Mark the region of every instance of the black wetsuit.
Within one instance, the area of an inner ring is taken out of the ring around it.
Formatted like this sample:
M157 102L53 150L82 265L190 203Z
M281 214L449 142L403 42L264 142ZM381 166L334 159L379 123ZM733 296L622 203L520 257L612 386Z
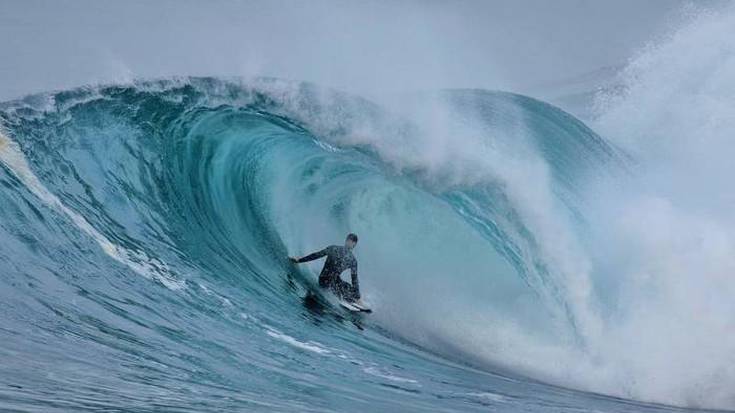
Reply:
M325 288L329 287L337 296L348 301L355 301L360 299L359 285L357 271L357 261L349 248L342 246L332 245L321 250L300 258L297 262L301 263L311 261L322 257L327 256L325 263L319 277L319 285ZM351 274L352 284L341 280L340 275L346 268L350 268Z

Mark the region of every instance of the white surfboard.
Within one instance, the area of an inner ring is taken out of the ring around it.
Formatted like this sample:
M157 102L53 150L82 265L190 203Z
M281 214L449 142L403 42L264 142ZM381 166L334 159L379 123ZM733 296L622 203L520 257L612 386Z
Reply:
M363 312L370 313L373 311L369 308L361 306L356 303L352 303L340 300L339 302L341 306L350 311L355 312Z

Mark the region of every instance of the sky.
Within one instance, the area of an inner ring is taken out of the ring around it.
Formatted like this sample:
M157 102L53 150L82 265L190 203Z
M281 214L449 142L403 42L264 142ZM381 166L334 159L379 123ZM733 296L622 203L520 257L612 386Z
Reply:
M352 1L126 0L0 0L0 101L32 93L91 84L126 81L133 79L191 75L238 76L271 76L310 81L360 94L459 87L474 87L522 92L604 68L621 66L643 46L674 27L691 8L714 8L722 6L722 1L620 0L613 2L575 0L465 1Z

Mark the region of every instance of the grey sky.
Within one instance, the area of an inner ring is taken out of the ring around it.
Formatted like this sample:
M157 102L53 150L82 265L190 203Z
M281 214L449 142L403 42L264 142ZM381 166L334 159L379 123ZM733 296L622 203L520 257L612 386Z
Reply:
M0 101L28 93L98 82L175 75L265 75L312 81L360 93L446 87L479 87L523 91L537 85L558 81L605 66L622 64L634 51L676 21L687 2L670 0L620 0L613 2L573 0L555 1L532 0L512 1L364 1L215 1L169 0L154 1L73 0L0 0ZM696 4L713 8L717 1Z

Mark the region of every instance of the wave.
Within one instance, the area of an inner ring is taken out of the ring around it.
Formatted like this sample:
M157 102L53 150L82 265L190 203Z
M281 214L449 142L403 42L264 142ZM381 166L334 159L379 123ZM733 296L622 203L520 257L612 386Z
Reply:
M90 408L112 394L132 409L153 398L151 388L169 389L166 406L179 408L203 393L200 409L241 407L298 410L322 400L303 378L317 363L309 357L328 357L316 382L344 376L339 360L345 360L385 386L418 395L429 386L415 352L511 377L530 378L577 389L664 403L706 405L702 391L680 393L691 385L685 378L653 388L637 385L660 373L614 345L634 341L635 330L620 338L618 302L626 286L615 280L615 265L600 257L601 227L600 190L628 181L635 166L631 157L572 116L547 103L516 94L478 90L451 90L407 96L379 103L308 84L274 79L177 78L84 88L34 96L0 105L2 181L3 293L9 316L2 327L10 339L1 349L26 360L4 368L3 377L15 376L21 388L53 388L64 382L77 402L59 407ZM361 235L357 252L365 298L375 310L368 320L352 320L361 336L336 311L310 308L303 298L313 286L317 264L296 271L284 259L339 241L349 231ZM351 396L366 406L397 406L385 393ZM363 376L348 376L353 387L329 381L347 395L366 385ZM311 354L295 356L274 349L275 342ZM429 363L446 377L458 374L453 368ZM497 394L493 387L468 389L467 394ZM321 408L338 410L351 404L336 401ZM504 394L478 403L507 403ZM523 393L540 385L524 379ZM421 402L408 398L406 402L420 411ZM42 377L33 371L46 368L52 373ZM472 377L473 383L486 383L492 379ZM21 404L22 390L10 398ZM720 407L728 392L711 404Z

